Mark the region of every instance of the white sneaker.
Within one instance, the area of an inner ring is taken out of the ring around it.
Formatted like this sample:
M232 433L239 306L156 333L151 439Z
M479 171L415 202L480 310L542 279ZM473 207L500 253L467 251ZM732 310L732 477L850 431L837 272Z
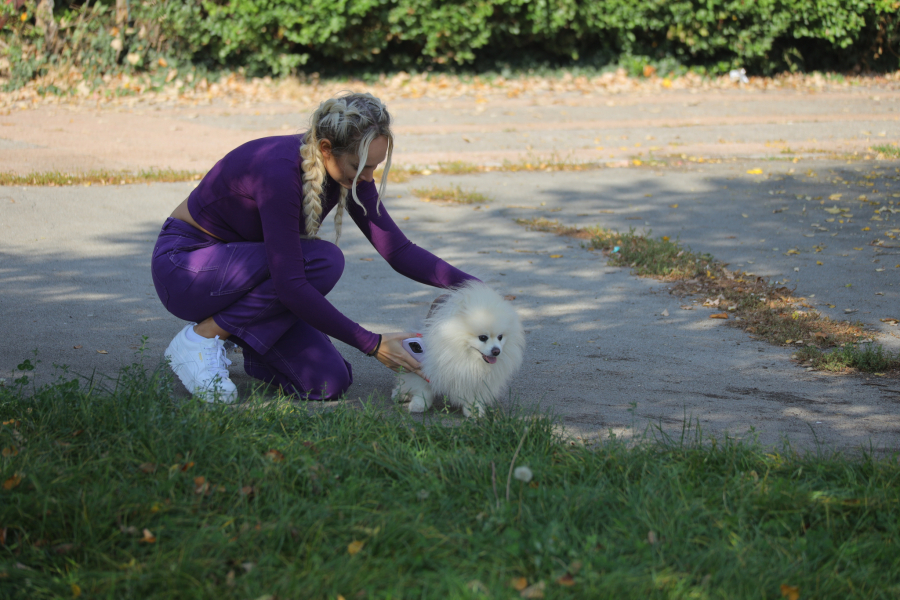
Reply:
M169 345L164 354L172 369L191 394L210 402L233 403L237 398L237 390L235 384L230 380L227 367L232 362L225 357L224 342L217 336L213 339L205 339L201 342L193 342L187 338L187 331L196 324L190 323L176 335Z

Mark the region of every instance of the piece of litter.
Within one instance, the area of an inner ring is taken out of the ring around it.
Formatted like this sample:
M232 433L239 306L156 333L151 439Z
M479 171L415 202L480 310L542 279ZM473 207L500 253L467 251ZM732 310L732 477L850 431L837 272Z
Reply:
M746 75L746 71L743 67L739 69L734 69L729 72L729 76L732 82L737 83L741 83L746 84L750 82Z

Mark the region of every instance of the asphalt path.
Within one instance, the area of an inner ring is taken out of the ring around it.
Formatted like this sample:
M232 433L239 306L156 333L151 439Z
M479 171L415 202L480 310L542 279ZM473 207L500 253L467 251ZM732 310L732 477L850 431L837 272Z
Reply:
M508 401L535 405L559 415L568 433L581 437L638 435L650 426L677 437L687 422L715 435L757 436L768 445L788 440L797 447L874 448L887 452L900 448L900 380L876 376L841 376L806 370L791 360L792 348L767 345L709 316L710 310L670 294L666 284L607 266L605 257L568 238L525 230L514 219L543 217L571 225L593 225L667 235L742 270L783 282L830 317L860 319L884 347L900 351L900 328L883 319L900 318L900 221L900 163L876 157L870 146L898 141L898 91L781 96L751 93L617 97L498 100L485 105L405 100L391 107L398 115L397 162L429 166L446 159L488 164L559 157L607 162L607 168L573 172L494 172L462 176L428 175L390 186L384 204L412 240L511 296L524 321L529 343L524 367L512 383ZM65 368L84 376L111 376L140 357L152 367L182 323L167 313L154 294L148 260L159 226L194 183L76 187L0 187L0 312L2 323L0 375L9 379L19 362L39 359L38 381L48 381ZM43 108L2 116L0 156L9 170L173 167L204 171L223 153L245 139L300 129L305 108L273 104L226 111L219 107L177 107L144 115ZM401 330L424 313L437 291L399 277L352 227L341 236L348 267L329 299L348 315L374 331ZM351 398L387 402L393 375L374 360L338 343L355 370ZM451 185L481 192L492 200L478 207L421 202L411 189ZM242 392L254 386L237 361L231 372ZM653 166L652 157L666 157L667 166Z

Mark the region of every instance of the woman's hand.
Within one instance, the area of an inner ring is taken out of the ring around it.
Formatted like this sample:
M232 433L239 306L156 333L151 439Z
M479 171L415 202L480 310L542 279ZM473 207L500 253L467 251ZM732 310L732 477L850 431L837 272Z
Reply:
M401 332L397 333L383 333L381 344L377 352L374 357L387 367L396 372L402 371L414 373L425 379L425 377L421 369L421 364L406 351L402 345L402 340L412 337L417 337L416 333Z

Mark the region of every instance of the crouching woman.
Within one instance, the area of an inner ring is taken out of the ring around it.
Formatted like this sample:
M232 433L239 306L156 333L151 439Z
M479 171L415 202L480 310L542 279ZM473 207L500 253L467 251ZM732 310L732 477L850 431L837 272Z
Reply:
M337 238L346 212L377 251L397 272L418 282L440 288L454 287L474 278L410 242L392 220L382 202L393 146L390 116L384 104L369 94L348 94L324 101L312 116L309 129L304 135L261 138L238 147L217 163L163 224L152 258L152 276L159 298L173 315L190 322L175 337L164 352L169 364L191 393L209 401L234 402L238 393L228 373L223 341L230 339L243 349L244 367L249 376L281 387L287 393L314 400L339 398L353 382L351 366L330 342L329 335L375 358L390 369L421 373L420 364L401 347L407 333L373 333L342 314L326 297L342 274L345 259L335 243L316 238L322 219L333 211ZM374 169L385 162L380 190L374 184Z

